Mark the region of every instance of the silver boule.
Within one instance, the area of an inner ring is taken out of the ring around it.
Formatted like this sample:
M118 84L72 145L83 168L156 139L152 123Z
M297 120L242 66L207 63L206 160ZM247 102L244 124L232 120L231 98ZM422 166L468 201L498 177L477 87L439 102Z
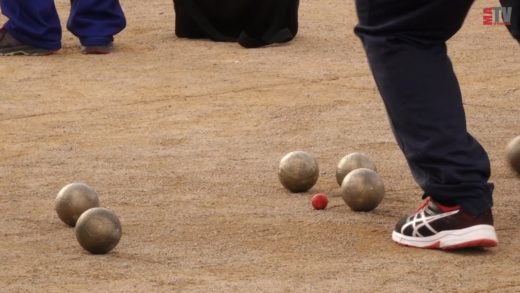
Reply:
M507 160L508 162L510 167L518 174L520 174L520 136L517 136L509 142L506 148Z
M295 151L289 153L282 158L279 165L278 177L283 186L292 192L305 192L314 186L319 177L319 168L315 159L309 154L303 151Z
M121 238L122 232L121 224L119 219L114 212L108 209L99 207L90 209L83 213L78 220L75 229L75 235L80 245L86 250L94 254L105 254L112 250L119 242Z
M83 183L72 183L63 187L58 194L55 201L55 209L60 219L69 226L75 226L76 222L83 212L91 208L99 206L99 198L97 193L89 186Z
M356 169L349 173L344 179L341 186L341 191L342 197L346 204L354 211L362 211L367 212L373 210L380 204L383 199L385 194L385 190L383 182L379 175L375 171L364 168Z
M366 154L360 153L352 153L347 155L341 159L337 166L336 173L336 178L339 185L341 185L345 176L353 170L360 168L365 168L370 169L374 171L377 171L375 164L370 159Z

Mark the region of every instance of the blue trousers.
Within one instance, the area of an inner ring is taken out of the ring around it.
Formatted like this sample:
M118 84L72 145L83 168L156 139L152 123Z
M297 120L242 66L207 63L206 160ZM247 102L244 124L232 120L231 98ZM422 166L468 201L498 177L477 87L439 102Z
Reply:
M426 195L444 204L459 204L465 210L474 215L478 215L491 207L493 186L488 182L490 175L490 164L487 153L475 138L468 133L460 88L447 52L446 41L460 29L474 0L356 0L359 22L354 31L361 39L367 54L370 66L389 116L396 139L406 158L415 179ZM518 15L514 15L511 30L513 36L518 37ZM513 14L520 13L520 7L514 7Z
M59 18L53 0L0 0L0 5L2 12L8 19L4 27L11 35L19 41L35 47L53 50L61 49L61 38L62 32ZM120 5L119 0L71 0L71 10L67 25L67 29L80 39L81 45L88 46L105 45L113 41L113 36L123 30L126 25L126 20Z

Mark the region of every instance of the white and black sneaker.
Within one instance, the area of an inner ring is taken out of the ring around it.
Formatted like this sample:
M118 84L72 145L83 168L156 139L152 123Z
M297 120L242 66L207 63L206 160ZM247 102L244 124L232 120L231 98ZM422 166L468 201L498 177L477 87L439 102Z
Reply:
M460 206L444 206L427 198L420 208L413 215L403 218L398 222L392 235L392 239L396 242L403 245L424 248L446 249L444 250L472 247L492 247L497 246L498 242L494 226L492 213L490 209L476 218L462 210Z

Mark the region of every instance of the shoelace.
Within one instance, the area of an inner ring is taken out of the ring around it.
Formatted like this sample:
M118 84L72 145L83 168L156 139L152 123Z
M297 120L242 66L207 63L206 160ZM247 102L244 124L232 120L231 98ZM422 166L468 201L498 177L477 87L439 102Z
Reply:
M427 197L423 202L419 208L417 208L416 213L417 213L423 210L428 206L431 201L431 197Z
M443 212L447 212L455 210L460 209L460 206L458 205L450 206L446 206L441 204L437 202L434 202L434 203L437 207L439 209ZM432 201L431 197L427 197L421 205L416 211L416 213L420 213L418 212L425 210L433 200Z

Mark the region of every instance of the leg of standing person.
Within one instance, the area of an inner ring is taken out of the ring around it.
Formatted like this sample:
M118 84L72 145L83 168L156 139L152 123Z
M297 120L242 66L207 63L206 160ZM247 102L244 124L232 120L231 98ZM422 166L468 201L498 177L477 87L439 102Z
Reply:
M511 12L511 17L510 22L511 22L507 27L514 38L520 43L520 1L516 0L500 0L502 7L504 7L512 9Z
M126 20L124 14L120 5L119 0L71 0L71 11L67 25L67 29L80 39L83 53L103 54L110 52L114 36L125 28L126 24Z
M42 55L51 53L61 48L61 28L59 18L53 0L2 0L0 4L2 12L8 19L0 33L0 55L14 55L18 54L31 55Z
M424 192L424 198L431 198L416 214L402 220L397 225L393 235L394 241L413 246L439 248L452 248L474 246L494 246L497 242L491 213L492 199L492 186L488 181L490 174L490 162L484 149L467 131L460 88L447 53L446 41L460 29L472 4L473 0L356 0L359 19L355 32L362 40L377 85L385 104L395 136L406 158L414 177ZM466 233L470 236L457 238L457 234Z

